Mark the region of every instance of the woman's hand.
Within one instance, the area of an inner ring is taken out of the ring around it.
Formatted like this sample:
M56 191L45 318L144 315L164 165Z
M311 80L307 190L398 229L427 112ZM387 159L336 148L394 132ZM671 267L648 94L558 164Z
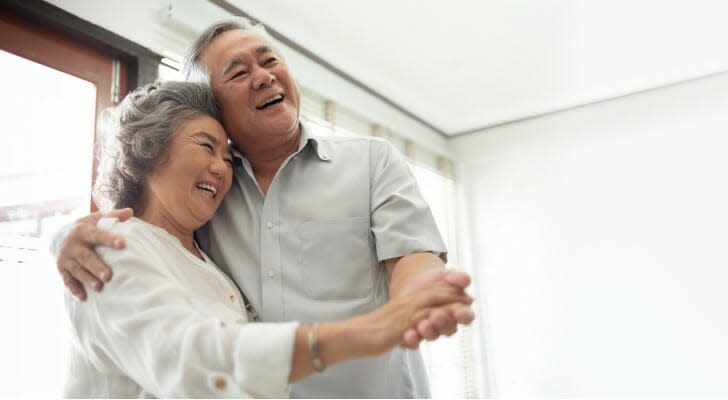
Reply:
M391 300L381 307L369 313L342 321L320 323L318 332L320 355L326 367L345 360L362 357L372 357L385 353L395 347L404 345L404 333L412 328L435 312L449 312L458 307L472 304L473 299L460 288L443 281L416 289ZM302 324L296 331L289 383L303 378L314 372L307 337L311 328ZM472 316L468 321L472 321Z
M405 345L403 338L405 332L414 327L423 320L427 320L434 313L451 313L462 309L462 305L469 306L473 300L462 288L452 285L447 282L440 282L419 288L391 300L380 308L362 316L354 319L362 333L360 338L363 352L360 356L375 356L386 352L397 346ZM474 316L460 319L468 323L473 320Z

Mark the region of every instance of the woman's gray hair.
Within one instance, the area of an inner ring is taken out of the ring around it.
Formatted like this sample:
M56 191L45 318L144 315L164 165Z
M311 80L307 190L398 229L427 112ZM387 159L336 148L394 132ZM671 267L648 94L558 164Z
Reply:
M141 204L147 177L160 162L170 143L180 126L197 115L208 115L220 121L220 113L208 84L170 81L146 85L133 91L117 106L104 111L100 125L101 136L100 159L97 178L94 187L93 197L100 209L106 209L131 207L136 213L141 213L143 204Z
M246 18L242 17L236 17L235 19L225 20L214 24L201 33L191 46L188 51L184 59L182 67L182 75L184 80L190 82L200 82L210 84L209 79L210 71L206 70L201 64L198 59L200 55L215 38L223 33L233 30L244 30L251 31L264 37L269 45L279 57L284 58L275 47L272 39L262 24L252 22Z

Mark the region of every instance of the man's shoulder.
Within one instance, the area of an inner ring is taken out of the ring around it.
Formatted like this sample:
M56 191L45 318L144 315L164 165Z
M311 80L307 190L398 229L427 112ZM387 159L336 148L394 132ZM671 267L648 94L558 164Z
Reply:
M345 143L356 143L364 145L369 145L372 143L378 143L387 144L387 141L379 137L369 136L346 132L332 132L330 129L320 126L316 123L308 121L305 125L305 130L307 131L308 137L320 142L344 144Z
M338 133L334 134L311 134L310 139L316 142L316 145L325 149L336 153L341 152L353 151L359 154L363 151L385 152L394 149L393 145L386 140L378 137L367 136L345 133Z

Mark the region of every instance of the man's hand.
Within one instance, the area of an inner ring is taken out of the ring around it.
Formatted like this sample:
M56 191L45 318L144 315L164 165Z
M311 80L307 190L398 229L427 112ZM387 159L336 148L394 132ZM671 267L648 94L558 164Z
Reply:
M423 339L434 340L442 335L450 336L457 332L458 324L469 324L474 320L475 316L470 303L454 303L434 310L428 318L424 319L417 324L416 329L412 328L405 332L403 339L404 346L415 350ZM442 268L427 271L416 277L401 293L406 294L417 288L431 285L440 282L445 282L454 287L465 290L472 282L468 273Z
M63 279L64 283L74 296L82 301L86 299L86 292L85 287L89 287L96 291L100 291L103 286L103 282L108 282L111 278L112 271L99 257L94 250L94 246L105 246L120 249L124 247L123 238L97 227L97 223L101 218L114 217L124 221L133 216L133 210L128 208L106 212L96 212L78 220L64 233L59 233L55 241L57 245L54 247L57 258L57 268Z
M419 288L426 287L442 282L461 290L467 289L471 282L470 276L463 272L446 269L440 257L428 252L414 253L404 257L386 260L385 264L390 281L390 297L394 298L407 294ZM454 303L435 309L428 317L419 322L416 327L407 331L403 336L403 346L415 350L423 339L434 340L443 335L450 336L457 332L457 324L469 324L474 320L475 316L469 303Z

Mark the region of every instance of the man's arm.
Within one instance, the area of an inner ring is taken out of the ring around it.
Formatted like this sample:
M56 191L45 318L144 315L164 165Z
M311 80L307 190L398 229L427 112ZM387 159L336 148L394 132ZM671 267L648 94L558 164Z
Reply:
M133 210L128 208L106 212L96 212L78 220L67 228L62 230L54 236L52 250L56 258L56 266L66 286L76 298L82 301L86 299L86 292L85 287L89 287L96 291L100 291L103 286L103 282L107 282L111 279L112 271L101 259L93 248L97 246L105 246L120 249L124 247L124 239L107 231L98 228L97 224L100 219L106 217L113 217L123 221L133 216Z
M445 282L455 287L466 289L470 283L470 278L468 274L462 272L446 269L443 261L437 256L428 252L412 253L403 257L391 259L385 261L390 284L390 298L393 299L406 294L418 288L427 286L439 282ZM403 337L404 346L412 349L417 348L422 339L433 340L442 335L450 336L457 331L457 324L470 324L474 319L474 314L469 303L455 303L434 310L427 319L424 319L417 324L416 329L410 329L406 331Z

